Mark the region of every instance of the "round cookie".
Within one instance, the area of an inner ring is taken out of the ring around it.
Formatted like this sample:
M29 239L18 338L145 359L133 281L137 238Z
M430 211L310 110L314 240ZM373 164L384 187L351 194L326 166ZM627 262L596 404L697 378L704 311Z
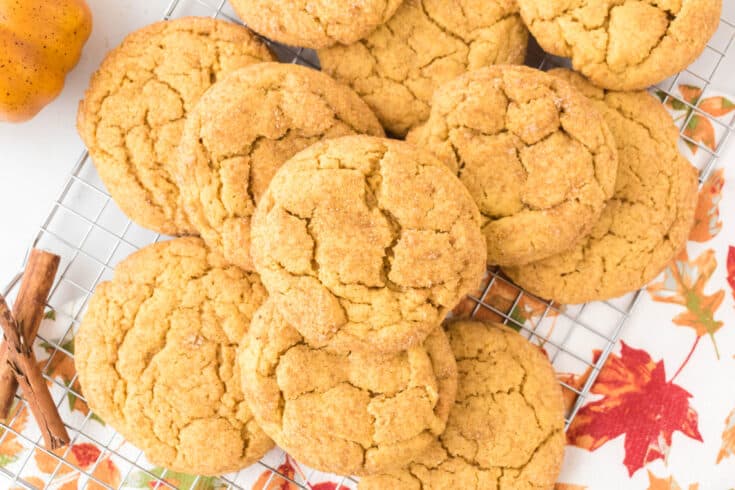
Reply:
M179 190L175 182L176 152L186 116L204 91L226 72L258 62L274 60L272 54L249 30L228 22L200 17L187 17L153 24L131 34L116 48L109 53L91 80L78 112L77 127L103 182L119 207L136 223L160 233L172 235L195 233L179 201Z
M337 43L351 44L368 35L391 17L403 0L231 0L232 7L248 26L270 39L286 44L316 49L331 46Z
M439 88L433 97L431 115L427 123L409 133L408 141L433 152L443 160L469 190L479 207L483 217L483 232L487 241L488 263L508 266L525 264L568 250L588 234L614 190L617 167L617 151L612 134L592 103L567 83L540 71L527 67L506 65L489 67L465 74Z
M640 288L657 276L684 246L693 223L697 197L697 171L679 152L677 146L678 132L669 114L656 98L646 92L607 92L595 87L579 75L567 70L554 70L555 75L569 80L598 106L617 140L620 160L615 195L609 202L588 238L569 251L529 265L503 269L516 283L535 294L561 303L572 304L609 299Z
M400 490L443 489L484 490L504 488L518 490L552 490L560 471L565 447L563 397L552 367L544 353L517 333L501 325L470 321L456 321L448 325L447 331L459 372L456 402L451 410L445 433L405 469L362 478L358 490Z
M257 308L266 300L267 294L257 275L227 264L219 254L209 251L200 239L191 237L151 245L129 256L116 267L113 279L97 286L75 340L75 363L84 394L91 409L133 444L142 449L151 463L180 472L213 475L234 471L255 462L273 447L273 443L258 426L244 400L236 360L237 349Z
M457 388L457 367L446 336L440 327L436 327L421 345L393 354L367 352L331 351L309 345L298 332L283 319L272 300L268 300L256 313L249 333L244 340L239 355L245 395L256 418L266 432L285 450L301 462L320 470L334 473L363 475L399 468L421 454L444 430Z
M318 143L298 154L280 168L259 203L253 218L251 251L256 269L284 317L313 345L387 352L404 350L420 343L443 319L462 297L478 285L485 272L485 242L479 227L480 215L469 193L444 165L430 154L403 142L366 136L349 136Z
M586 0L571 2L567 0L518 0L521 14L532 33L543 49L552 54L571 58L575 69L585 75L597 86L615 90L638 90L653 85L685 69L700 55L718 27L723 0L682 0L662 1L640 0Z
M366 39L348 46L337 46L318 51L322 69L337 79L350 85L374 110L387 131L400 137L429 117L431 95L437 87L467 71L494 64L524 63L528 39L528 32L520 17L516 0L405 0L392 19Z
M209 246L222 251L229 262L251 270L250 247L250 221L256 205L277 169L293 155L321 139L353 134L383 135L383 130L373 113L353 91L320 72L293 64L263 63L241 69L229 74L205 93L188 116L180 145L178 181L183 203L190 221Z

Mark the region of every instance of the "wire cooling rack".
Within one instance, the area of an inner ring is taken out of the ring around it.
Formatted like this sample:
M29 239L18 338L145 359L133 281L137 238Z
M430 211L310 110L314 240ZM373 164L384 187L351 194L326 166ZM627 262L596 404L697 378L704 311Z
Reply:
M48 301L49 317L43 324L34 347L71 437L72 445L55 454L43 448L41 433L28 422L28 408L22 396L16 396L16 407L9 419L0 425L0 483L7 481L7 487L34 488L179 488L203 490L218 488L250 489L257 480L261 489L281 488L286 483L308 490L327 480L333 484L325 488L355 488L356 482L352 478L321 474L291 461L280 449L273 449L261 462L236 474L210 478L172 473L147 463L141 451L129 444L87 409L73 370L73 338L95 285L111 277L114 266L131 253L146 245L166 238L132 224L114 204L85 152L79 157L61 193L31 244L62 255L61 269ZM568 405L567 428L587 398L590 389L621 334L622 329L640 297L640 291L615 300L574 306L555 305L522 291L493 269L489 271L481 287L459 304L455 314L505 322L545 349L558 372ZM735 9L727 5L719 30L700 59L687 70L655 87L654 91L671 110L680 125L682 146L700 170L700 179L703 183L715 166L735 126L735 117L725 121L702 110L697 103L735 77ZM172 0L163 14L165 19L191 15L213 16L239 22L224 0ZM282 46L265 40L282 60L318 68L318 60L312 51ZM702 141L691 128L704 118L713 125L717 145ZM529 64L545 68L560 61L542 55L531 57ZM20 272L2 292L13 299L21 278ZM681 86L699 88L697 98L681 92ZM116 469L115 479L110 478L111 467ZM594 349L598 353L595 362L590 356Z

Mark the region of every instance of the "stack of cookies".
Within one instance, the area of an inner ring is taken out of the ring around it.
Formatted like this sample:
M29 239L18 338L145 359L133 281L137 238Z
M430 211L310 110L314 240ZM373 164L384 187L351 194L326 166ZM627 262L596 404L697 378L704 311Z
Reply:
M481 282L487 266L498 266L519 285L540 296L566 304L608 299L645 286L682 247L692 226L697 186L696 170L677 152L677 130L662 104L641 89L683 68L699 54L718 23L720 0L684 0L672 3L587 1L576 7L563 0L481 1L397 0L286 2L274 0L233 0L233 7L251 28L280 42L317 48L324 72L278 62L260 38L241 26L213 19L187 18L154 24L132 34L105 58L79 107L78 128L101 177L117 204L139 225L178 238L148 246L118 264L113 280L98 285L76 339L76 364L89 407L157 464L177 471L213 475L238 470L260 459L275 443L306 464L326 472L360 475L360 489L446 488L552 488L561 466L564 443L563 397L545 354L506 326L448 318L450 311ZM525 58L529 30L549 53L571 57L577 72L559 68L547 73L519 65Z

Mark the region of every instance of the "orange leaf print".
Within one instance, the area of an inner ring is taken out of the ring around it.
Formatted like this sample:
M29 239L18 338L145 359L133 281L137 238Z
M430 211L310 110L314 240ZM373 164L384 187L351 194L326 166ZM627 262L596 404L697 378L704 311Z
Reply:
M699 142L713 151L716 151L716 138L714 128L712 124L707 118L697 114L693 114L690 118L683 133L687 137L692 141L685 141L692 152L695 156L699 149L699 147L694 143Z
M94 477L113 488L118 488L121 478L120 471L108 455L102 459L92 473ZM105 490L107 487L101 485L95 481L90 480L86 487L88 490Z
M0 443L0 466L5 466L17 460L19 455L25 447L18 441L18 437L13 432L9 432ZM7 419L2 422L9 424L12 429L20 433L24 430L28 419L28 409L23 409L21 404L16 402L13 407ZM0 427L0 437L2 437L6 429Z
M727 279L728 283L733 291L733 297L735 297L735 247L731 246L729 248L727 262Z
M504 322L506 315L517 323L509 322L508 326L517 330L521 329L518 325L525 325L529 323L532 328L537 326L538 320L543 316L550 318L558 316L557 310L547 308L547 304L540 300L523 293L519 298L521 291L517 286L500 279L495 280L483 298L488 282L493 278L487 277L479 289L469 294L475 298L482 299L483 305L478 306L477 302L466 295L453 311L454 316L460 318L473 318L481 321L494 322Z
M470 297L481 299L484 291L492 277L486 275L483 279L479 287L462 298L462 299L453 310L452 313L455 317L467 319L471 317L476 309L479 311L478 303Z
M37 488L44 488L45 484L40 478L34 477L24 477L23 479L28 483L33 486ZM24 487L11 487L11 489L9 490L26 490L26 488Z
M659 478L654 475L650 470L648 470L649 484L648 490L684 490L670 475L668 478ZM691 484L686 490L698 490L699 486L698 484Z
M725 424L725 429L722 434L722 443L721 448L718 454L716 463L719 464L722 460L731 456L735 455L735 408L727 418Z
M711 174L700 191L695 216L695 223L689 235L689 240L699 242L704 242L708 241L717 235L722 229L719 206L722 196L722 190L724 186L724 169L719 169Z
M77 472L72 475L65 477L58 477L53 480L54 486L62 484L56 488L59 490L78 490L78 485L80 474Z
M575 389L581 391L588 378L592 371L590 366L583 374L565 373L561 373L556 376L558 380ZM563 395L565 407L567 413L572 410L578 398L578 394L571 390L563 386ZM595 350L592 356L599 356L600 352L599 350Z
M700 148L698 143L714 151L717 145L715 129L711 122L704 114L716 115L729 110L730 100L717 97L706 99L700 104L700 100L702 96L702 88L692 85L683 84L678 87L681 97L679 98L669 97L665 92L659 91L658 95L667 107L675 111L684 113L675 120L679 121L683 119L687 122L683 134L688 138L685 142L695 156ZM700 113L694 112L694 106L704 112Z
M56 471L53 483L60 490L76 490L81 475L73 466L80 468L86 472L94 468L92 475L100 481L114 488L120 484L121 475L119 470L110 458L109 454L100 459L102 452L96 445L89 443L79 443L71 446L67 451L64 447L53 452L63 458L70 464L62 463L57 472L56 469L60 462L57 458L36 448L34 458L39 471L50 475ZM96 490L102 490L108 487L90 479L85 488Z
M43 450L39 448L34 450L34 458L37 467L41 472L50 474L53 473L60 462L60 459L64 452L65 448L54 450L53 453L59 456L59 459L47 453ZM60 473L64 473L69 471L72 469L67 465L63 465L59 472Z
M51 474L55 474L53 482L53 486L63 490L71 490L75 489L79 477L79 473L62 459L67 448L62 448L52 451L58 458L45 452L39 448L34 450L34 458L37 467L42 473L41 477L49 478ZM72 457L70 453L67 457Z
M683 84L678 87L681 97L669 96L666 92L659 90L657 94L661 101L665 102L665 106L675 111L687 111L691 111L690 106L695 106L699 100L702 94L702 89L692 85Z
M697 104L702 94L702 88L692 85L685 84L681 84L678 88L683 100L693 106Z
M723 321L718 321L714 317L724 298L724 290L719 290L713 294L709 295L704 292L706 286L717 266L714 250L710 249L704 252L691 262L685 249L665 270L663 281L648 285L648 291L654 301L682 305L686 310L675 317L672 321L677 325L694 329L698 338L706 335L710 335L719 359L719 355L714 335L723 325Z
M114 487L119 483L120 475L114 464L110 459L109 454L100 459L102 452L97 446L91 443L79 443L71 446L70 450L66 457L69 462L84 470L88 470L97 464L92 474L100 480ZM89 489L100 489L104 488L92 480L88 484Z
M89 411L88 406L74 393L81 393L81 387L79 381L75 378L76 370L73 359L62 351L56 351L52 345L48 344L42 344L45 351L53 356L50 361L46 359L39 361L39 366L44 369L49 378L53 378L61 380L63 384L70 387L68 394L69 409L80 411L83 415L87 415ZM62 347L73 354L74 352L73 339L62 344ZM48 379L47 384L50 386L54 383Z
M691 394L672 382L666 380L664 361L654 362L645 350L634 349L623 342L620 355L611 355L590 392L602 397L582 407L567 432L568 443L593 452L609 441L624 436L625 457L623 462L631 476L645 465L657 459L663 459L671 446L673 433L678 431L695 440L703 441L698 429L698 416L689 403ZM596 353L594 362L600 358Z
M721 117L728 114L734 110L735 110L735 103L726 98L721 96L705 98L699 106L701 110L715 117Z

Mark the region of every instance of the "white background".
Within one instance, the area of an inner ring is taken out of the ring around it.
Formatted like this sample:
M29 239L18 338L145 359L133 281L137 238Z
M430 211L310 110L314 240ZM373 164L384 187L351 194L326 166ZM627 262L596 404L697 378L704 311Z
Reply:
M75 127L76 107L84 92L90 77L108 51L119 43L127 33L161 18L169 0L88 0L94 16L93 32L85 47L79 64L68 76L62 94L32 120L21 124L0 123L0 288L4 287L18 271L27 248L50 209L83 148Z

